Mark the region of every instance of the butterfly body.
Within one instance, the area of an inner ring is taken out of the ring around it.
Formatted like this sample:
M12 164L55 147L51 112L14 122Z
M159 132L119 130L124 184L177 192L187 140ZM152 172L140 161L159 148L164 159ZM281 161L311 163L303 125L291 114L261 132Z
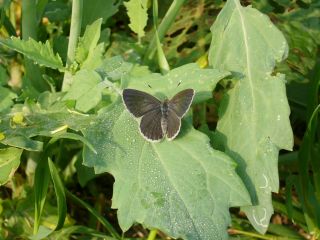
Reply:
M141 118L139 127L142 135L149 141L155 142L160 141L166 136L168 140L173 140L179 133L181 125L181 119L189 109L194 96L194 89L186 89L176 94L172 99L161 101L149 94L135 89L124 89L122 94L124 103L128 111L136 118Z
M168 113L168 101L166 98L163 103L161 105L161 111L162 115L161 120L161 125L162 131L164 134L164 136L167 132L168 123L167 125Z

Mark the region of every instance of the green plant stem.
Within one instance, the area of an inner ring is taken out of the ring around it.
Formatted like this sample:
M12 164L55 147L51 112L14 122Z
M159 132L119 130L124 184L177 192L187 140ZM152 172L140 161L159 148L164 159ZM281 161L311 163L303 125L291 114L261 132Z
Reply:
M170 68L166 58L159 39L157 26L158 18L158 0L153 0L153 20L155 32L157 49L158 61L159 66L162 74L166 74L167 73L170 71Z
M12 2L10 3L9 18L9 19L14 29L16 29L16 24L15 9L15 4L16 3Z
M30 37L34 39L35 40L37 40L37 30L36 11L36 0L30 0L26 1L22 1L22 37L24 40L28 40Z
M92 215L96 217L99 222L106 228L113 237L120 240L121 239L122 239L121 237L116 231L110 223L102 216L98 213L98 211L88 204L80 199L76 196L70 192L66 189L65 189L67 196L73 201L81 205L89 211Z
M151 230L148 236L147 240L155 240L157 233L157 229L152 229L154 230Z
M173 23L178 13L182 6L186 1L187 0L174 0L171 5L161 23L159 26L158 30L158 37L160 42L162 41L166 33ZM146 64L151 61L155 53L157 45L157 36L155 35L154 35L147 49L143 60L144 64Z
M275 239L282 239L280 238L276 238L273 236L270 237L270 236L258 234L250 232L248 232L236 229L229 229L229 233L232 235L242 235L255 238L260 239L272 240Z
M80 37L81 29L82 16L83 0L73 0L72 7L71 23L68 47L67 56L67 61L66 63L67 67L71 65L74 61L75 59L76 49L79 37ZM66 71L64 75L64 77L62 87L62 91L64 91L68 90L71 84L72 79L71 78L72 75L70 71Z

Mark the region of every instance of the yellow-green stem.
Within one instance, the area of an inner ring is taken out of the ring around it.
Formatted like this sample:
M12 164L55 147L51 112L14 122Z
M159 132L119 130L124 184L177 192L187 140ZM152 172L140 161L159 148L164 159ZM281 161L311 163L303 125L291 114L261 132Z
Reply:
M69 39L67 55L67 67L71 65L74 61L75 59L76 49L79 37L80 37L81 30L82 14L83 0L73 0L72 5L72 9L71 22ZM64 75L64 77L62 87L62 91L64 91L68 90L72 82L72 76L71 72L67 71L66 71Z
M147 240L155 240L157 233L157 229L152 229L154 230L151 230L148 236Z

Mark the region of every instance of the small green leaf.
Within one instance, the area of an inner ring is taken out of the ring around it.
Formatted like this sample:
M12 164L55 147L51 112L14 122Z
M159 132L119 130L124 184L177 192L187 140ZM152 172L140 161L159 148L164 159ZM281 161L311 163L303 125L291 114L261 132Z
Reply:
M9 107L13 105L13 99L17 97L16 94L11 91L7 88L1 87L0 85L0 97L1 95L0 102L0 112L4 110L9 108Z
M11 147L4 149L0 149L0 186L6 183L11 178L18 167L20 163L20 158L22 153L22 149L15 148Z
M101 100L101 93L105 86L106 85L102 84L100 75L96 72L92 70L79 70L73 77L72 85L67 93L62 100L76 100L76 109L84 112L88 111L97 105Z
M36 63L42 66L44 66L62 71L64 70L63 64L61 59L59 55L58 54L54 54L53 50L48 41L45 43L38 42L31 38L28 40L22 40L18 38L14 37L10 38L12 39L2 39L0 40L0 44L1 44L18 52L24 55L28 58L32 60Z
M88 58L89 54L93 54L93 51L97 45L100 36L102 19L100 18L94 22L90 25L87 26L85 31L83 37L80 38L76 51L76 61L81 64Z
M23 135L19 135L19 133L11 134L7 131L4 133L5 137L2 141L1 139L1 143L6 145L24 149L30 151L42 151L43 147L43 143L39 141L33 140ZM13 132L17 132L15 130L14 128Z
M105 44L103 43L101 43L97 45L89 54L85 61L82 63L81 68L82 69L94 70L101 66L102 63L104 58L103 53L104 55L105 49Z
M148 18L147 9L148 11L147 6L148 0L129 0L128 2L124 2L124 4L127 10L127 13L130 19L130 23L129 26L133 32L134 32L138 35L139 43L141 38L145 35L144 29L146 26Z
M273 24L267 16L250 7L241 7L239 0L228 0L212 26L212 41L209 56L210 65L216 68L233 72L235 78L239 79L224 98L219 112L220 117L217 127L217 139L223 143L227 152L239 165L239 173L249 190L254 206L248 206L242 207L255 229L261 233L266 232L273 209L271 199L271 192L278 192L279 187L278 166L278 157L279 149L291 150L293 145L293 136L289 118L290 111L286 95L284 74L272 75L276 61L281 61L287 56L288 48L286 41L283 35Z

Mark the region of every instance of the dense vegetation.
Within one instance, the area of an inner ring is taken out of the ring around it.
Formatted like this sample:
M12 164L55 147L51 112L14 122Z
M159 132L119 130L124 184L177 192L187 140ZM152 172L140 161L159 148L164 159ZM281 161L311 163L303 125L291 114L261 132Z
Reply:
M0 4L1 13L0 68L0 239L159 239L178 238L194 240L239 238L244 239L316 239L320 237L320 152L318 123L320 70L319 52L320 36L320 2L316 0L226 0L129 0L125 1L117 0L2 0ZM121 91L126 88L139 89L162 99L170 98L183 89L191 88L196 90L191 109L183 119L179 135L173 141L149 142L140 135L138 121L128 112L123 103Z

